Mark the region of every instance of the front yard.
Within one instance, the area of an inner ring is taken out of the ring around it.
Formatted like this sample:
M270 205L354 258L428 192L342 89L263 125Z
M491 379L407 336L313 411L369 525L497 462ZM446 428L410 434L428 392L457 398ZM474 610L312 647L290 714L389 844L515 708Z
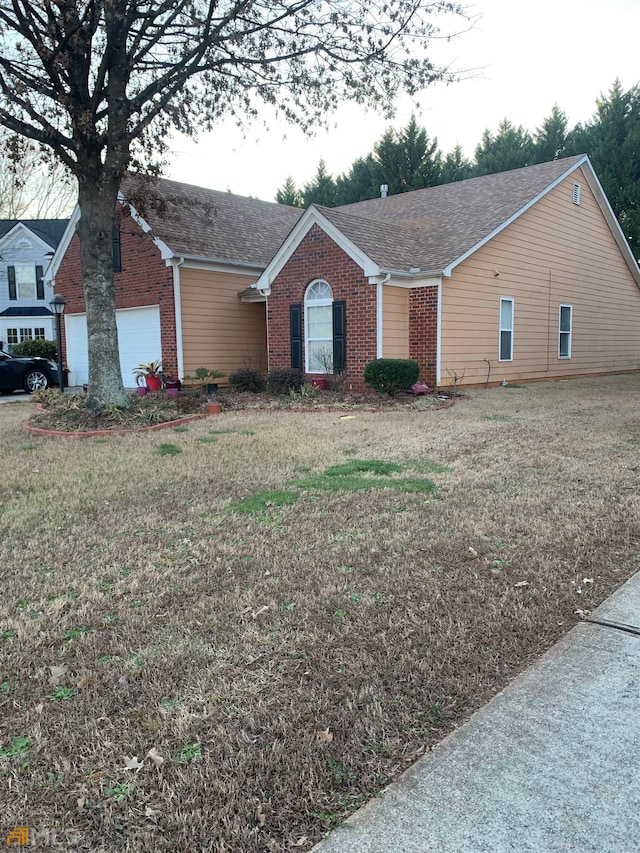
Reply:
M35 438L20 428L32 404L0 405L0 792L5 836L15 825L56 832L70 850L304 851L470 714L640 567L640 377L636 375L471 392L471 398L443 411L229 413L164 432L85 439Z

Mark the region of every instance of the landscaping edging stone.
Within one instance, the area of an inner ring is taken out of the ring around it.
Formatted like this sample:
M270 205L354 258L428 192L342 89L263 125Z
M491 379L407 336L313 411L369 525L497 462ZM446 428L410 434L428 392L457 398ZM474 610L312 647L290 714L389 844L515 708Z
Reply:
M30 433L35 435L55 437L71 437L75 438L92 437L103 437L117 435L123 435L160 430L181 425L208 417L204 414L194 414L170 421L143 427L137 427L128 429L100 430L94 430L75 432L70 432L37 427L30 424L29 420L25 420L22 425L25 430Z

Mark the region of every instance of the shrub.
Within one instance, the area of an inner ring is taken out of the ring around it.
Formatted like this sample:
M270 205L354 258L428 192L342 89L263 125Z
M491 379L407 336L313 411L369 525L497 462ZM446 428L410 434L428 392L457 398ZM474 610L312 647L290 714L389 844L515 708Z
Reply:
M43 340L28 340L14 345L11 349L11 354L20 357L40 357L55 361L57 358L57 346L55 341Z
M267 379L267 388L272 394L284 395L288 394L292 391L298 391L304 383L304 378L302 372L293 368L278 368L269 372Z
M420 367L416 361L408 359L390 359L380 358L371 362L365 367L364 378L367 384L377 390L392 395L408 389L418 380Z
M258 371L252 368L244 367L229 375L228 380L231 387L236 391L245 391L257 393L265 390L265 381Z

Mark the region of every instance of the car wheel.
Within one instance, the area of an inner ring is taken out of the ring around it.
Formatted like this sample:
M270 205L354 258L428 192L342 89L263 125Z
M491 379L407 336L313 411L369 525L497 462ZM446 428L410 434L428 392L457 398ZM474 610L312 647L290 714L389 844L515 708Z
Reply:
M24 388L27 393L33 393L33 392L47 389L49 385L49 380L45 373L37 369L33 369L26 373L24 379Z

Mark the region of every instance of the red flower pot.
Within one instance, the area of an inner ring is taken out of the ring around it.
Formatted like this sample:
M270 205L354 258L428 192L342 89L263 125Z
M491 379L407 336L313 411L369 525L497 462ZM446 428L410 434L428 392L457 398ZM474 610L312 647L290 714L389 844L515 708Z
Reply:
M327 390L327 379L323 377L314 377L310 379L310 384L320 390Z
M145 378L146 384L150 391L154 392L160 390L162 384L162 380L159 376L151 375L147 375Z
M207 414L213 415L220 414L222 410L222 406L220 403L210 402L206 402L206 408Z

